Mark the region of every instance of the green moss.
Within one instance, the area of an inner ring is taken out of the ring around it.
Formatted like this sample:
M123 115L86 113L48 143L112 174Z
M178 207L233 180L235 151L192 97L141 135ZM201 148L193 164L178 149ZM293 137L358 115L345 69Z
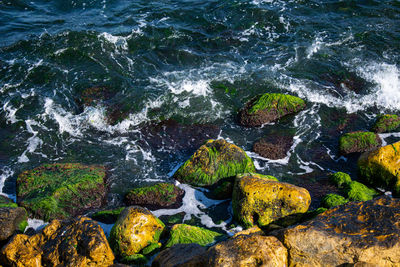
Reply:
M284 94L272 93L265 93L267 94L260 95L253 103L249 110L249 114L255 113L260 110L266 110L277 109L278 114L285 114L289 111L290 112L294 112L298 111L299 107L304 107L305 105L304 100L294 96Z
M337 172L335 173L330 175L329 177L330 181L334 184L339 188L343 188L344 186L352 181L350 175L347 174L342 172Z
M161 244L159 243L151 243L151 244L144 248L141 252L143 255L147 255L153 252L157 249L161 247Z
M373 131L376 132L380 133L383 132L389 132L398 129L400 125L400 118L396 115L392 115L386 114L381 116L377 119L377 120L375 124L372 128Z
M91 218L97 221L103 222L104 221L110 222L112 221L116 221L121 212L123 211L124 207L120 207L120 208L109 210L105 210L97 212L91 215Z
M19 206L17 204L13 202L8 202L10 203L0 203L0 208L4 207L8 207L15 208Z
M279 181L276 177L269 175L265 175L257 173L249 172L251 173L247 173L239 174L235 177L240 178L247 176L250 176L254 178L258 178L268 180Z
M186 244L195 243L200 245L205 246L209 245L213 243L219 238L224 236L220 233L219 233L206 229L198 227L185 224L179 224L173 226L171 230L170 237L165 247L170 247L176 244Z
M340 205L342 205L348 202L348 200L342 196L335 194L327 194L322 200L322 206L329 209L330 208Z
M183 221L185 214L184 212L182 212L172 215L167 216L169 215L160 216L160 219L166 224L170 225L177 224Z
M381 144L380 138L375 133L371 132L364 132L358 131L360 132L355 132L347 133L341 136L339 140L339 148L341 152L345 154L355 152L361 152L369 150L376 147L379 147Z
M24 220L21 222L19 224L17 228L19 231L24 232L27 226L28 226L28 222L26 218L25 220Z
M349 200L356 201L365 201L373 199L374 197L378 195L377 191L368 187L361 183L354 181L353 181L346 185L344 189L344 191L347 195Z
M121 262L130 264L134 263L136 267L138 265L140 266L144 266L147 262L148 261L147 257L141 254L133 254L135 255L126 256L121 258Z
M177 196L173 194L175 187L173 184L167 183L157 183L157 184L135 188L131 190L127 193L126 198L133 198L142 197L148 195L153 195L151 196L157 195L157 197L160 197L162 201L164 201L168 203L175 200Z

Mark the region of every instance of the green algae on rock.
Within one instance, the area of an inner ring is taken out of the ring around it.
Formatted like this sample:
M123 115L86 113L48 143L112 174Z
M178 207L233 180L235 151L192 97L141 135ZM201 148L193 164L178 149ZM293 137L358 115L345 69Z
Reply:
M296 213L306 213L311 202L311 198L309 193L306 189L292 185L287 183L279 182L269 179L262 178L251 176L236 177L233 193L232 202L234 217L243 225L248 228L256 224L261 227L266 226L272 222L286 216Z
M87 166L77 163L56 163L54 164L46 164L31 170L25 171L20 174L17 179L17 199L20 206L25 207L30 214L34 217L48 221L55 218L63 219L75 216L83 213L93 208L100 208L103 202L106 194L105 178L106 180L106 172L105 167L96 165Z
M137 260L137 258L141 258L138 254L148 254L162 246L158 241L163 231L165 226L159 219L146 209L138 206L132 206L124 209L121 213L117 221L111 230L109 239L111 247L116 255L120 257L122 261L127 262Z
M240 124L244 126L249 127L261 126L261 125L269 122L274 121L286 115L298 112L306 107L305 101L295 96L283 94L275 93L268 93L261 95L259 95L252 99L240 110L239 115L239 120Z
M206 229L200 227L183 224L175 224L171 229L170 233L170 237L165 246L167 248L172 246L176 244L187 244L194 243L198 244L202 246L206 246L212 244L217 240L223 237L223 234Z
M28 216L27 218L27 213L25 209L20 207L0 207L0 242L6 240L13 235L16 231L23 232L28 224L27 222Z
M379 133L390 132L396 130L400 128L400 117L396 115L385 114L380 116L379 116L377 120L372 128L372 131Z
M209 140L196 151L175 173L173 177L181 182L197 186L208 186L213 184L224 178L232 178L237 174L256 171L252 159L248 156L244 150L222 139L216 140Z
M120 207L115 209L109 210L104 210L96 212L90 215L91 218L97 221L104 223L110 224L115 222L120 214L124 209L126 207Z
M352 153L369 151L379 147L382 145L382 141L379 136L375 133L371 132L355 131L357 132L353 132L347 133L341 136L339 140L339 147L340 153L344 155Z
M11 207L15 208L18 207L17 203L14 202L10 199L2 195L0 195L0 208L5 207Z
M327 195L323 197L321 205L324 207L329 209L330 208L347 203L350 200L348 200L344 197L337 194L327 194Z
M341 172L337 172L332 174L329 176L330 181L339 188L343 188L344 186L352 181L350 175L349 175L346 173Z
M184 190L170 183L157 183L157 184L135 188L129 191L126 195L124 201L128 205L136 205L145 207L153 210L157 209L166 208L178 208L182 203L182 199L184 195Z
M358 169L360 176L368 182L376 187L382 187L393 192L395 195L400 196L400 142L395 142L397 143L390 144L370 152L361 155L358 161Z

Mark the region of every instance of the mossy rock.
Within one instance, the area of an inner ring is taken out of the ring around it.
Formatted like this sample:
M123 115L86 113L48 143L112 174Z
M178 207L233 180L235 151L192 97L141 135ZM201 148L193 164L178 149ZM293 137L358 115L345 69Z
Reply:
M233 213L236 220L244 226L248 228L256 225L263 227L279 219L295 213L306 213L311 202L311 198L309 193L306 189L286 183L279 182L269 179L261 178L250 175L240 177L236 177L232 200Z
M248 172L250 173L243 173L236 175L236 179L240 179L246 177L256 178L260 179L276 181L279 182L279 181L276 177L269 175L265 175L253 172Z
M93 219L100 222L108 224L114 223L118 218L120 214L124 209L126 207L122 207L118 208L110 210L104 210L96 212L90 216Z
M344 186L352 181L351 176L346 173L341 172L337 172L332 174L329 176L330 181L339 188L343 188Z
M379 116L376 122L372 128L372 132L373 131L377 133L391 132L392 131L399 130L400 126L400 117L396 115L384 114L386 115L383 115Z
M13 202L12 200L5 196L1 195L0 196L0 208L5 207L10 207L14 208L18 207L17 203Z
M88 166L76 163L55 164L46 164L29 171L25 171L18 176L17 181L17 199L20 206L25 207L31 216L48 221L58 218L63 219L76 216L84 213L91 209L101 207L104 201L106 193L106 188L105 184L106 176L106 167L95 165Z
M176 244L188 244L195 243L204 246L210 245L224 236L223 234L206 229L200 227L183 224L175 224L171 229L170 233L170 237L165 246L165 247L169 248Z
M359 175L366 181L370 184L376 187L380 187L392 191L395 196L400 196L400 142L395 142L397 143L390 144L373 151L361 155L358 161L358 167Z
M367 132L358 131L354 132L347 133L341 136L339 140L339 149L341 154L346 155L351 153L362 152L370 151L379 147L382 145L382 141L377 134L372 132Z
M329 194L324 197L323 197L321 205L324 207L329 209L330 208L347 203L349 200L348 201L345 197L335 194Z
M163 231L165 226L159 219L146 209L138 206L132 206L124 209L121 213L116 222L111 230L109 239L110 245L116 255L117 255L121 258L126 260L132 257L136 257L135 254L149 254L161 246L159 239Z
M364 201L371 200L375 197L379 195L379 194L376 190L372 189L361 183L356 181L351 182L345 186L344 191L347 195L348 199L352 201Z
M136 205L145 207L153 210L157 209L166 208L177 208L182 205L182 201L185 191L173 184L167 183L157 183L157 184L135 188L129 191L126 195L124 201L128 205Z
M16 232L23 232L28 224L27 222L28 216L27 218L27 213L25 209L21 207L0 207L0 243L7 240L10 237Z
M244 108L241 109L239 113L239 120L240 124L247 127L251 127L260 126L266 123L272 122L286 115L298 112L306 107L305 101L295 96L285 94L273 93L268 93L257 96L245 104Z
M173 177L181 182L190 184L196 186L208 186L213 184L224 178L232 178L237 174L255 171L255 167L251 158L247 156L244 150L222 139L216 140L209 140L196 151L175 173Z

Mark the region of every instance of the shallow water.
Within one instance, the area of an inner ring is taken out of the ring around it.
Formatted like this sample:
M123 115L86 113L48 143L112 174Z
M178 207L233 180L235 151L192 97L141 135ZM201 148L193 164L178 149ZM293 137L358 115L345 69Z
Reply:
M110 206L119 204L123 193L133 186L160 181L171 181L170 175L208 138L224 138L244 148L255 161L258 171L309 188L317 199L328 188L324 179L329 171L346 171L356 177L355 157L338 157L338 138L342 132L370 129L378 113L398 113L400 106L400 1L288 1L268 0L238 1L126 1L122 0L46 1L0 1L0 157L0 191L15 198L15 180L20 171L51 162L77 162L107 165L110 171L111 192L109 196ZM307 101L307 110L261 128L249 129L237 125L236 113L250 97L263 92L283 92L300 96ZM286 158L279 160L267 160L250 151L253 143L263 136L290 130L295 132L294 144ZM106 100L94 106L83 106L82 101L83 89L104 85L110 92ZM112 125L107 118L108 107L120 107L126 116ZM190 211L207 225L207 218L202 216L213 209L208 204L197 211L199 204ZM399 134L383 135L388 143L399 140Z

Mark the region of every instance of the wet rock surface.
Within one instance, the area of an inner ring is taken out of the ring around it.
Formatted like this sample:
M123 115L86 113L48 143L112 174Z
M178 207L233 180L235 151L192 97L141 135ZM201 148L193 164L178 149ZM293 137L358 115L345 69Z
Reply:
M253 151L263 157L266 158L275 160L285 158L287 155L287 153L293 144L293 136L275 135L269 136L263 138L256 142L253 146Z
M367 132L357 131L355 132L347 133L341 136L339 140L339 149L341 154L346 155L351 153L364 152L374 150L382 145L382 141L380 137L376 134L372 132Z
M27 214L25 209L24 208L16 207L0 207L0 242L7 240L10 237L17 231L24 231L24 230L27 225Z
M392 131L399 130L400 124L400 117L396 115L385 114L385 115L380 115L371 130L377 133L391 132Z

